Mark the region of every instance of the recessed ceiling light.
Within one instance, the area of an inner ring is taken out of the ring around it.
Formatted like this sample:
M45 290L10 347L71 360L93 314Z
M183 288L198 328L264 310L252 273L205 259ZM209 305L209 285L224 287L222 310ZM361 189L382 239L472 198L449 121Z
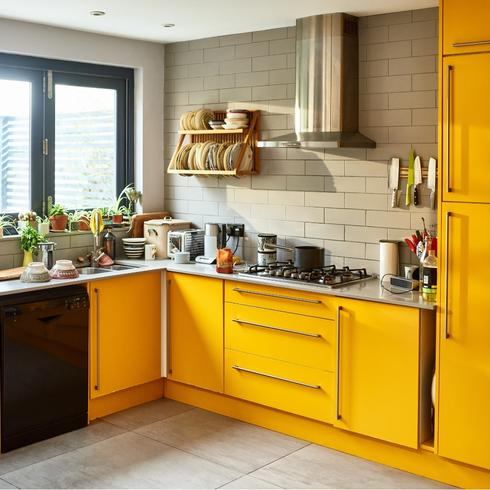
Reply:
M95 16L103 16L107 13L105 11L95 10L90 12L90 15Z
M173 23L166 23L162 24L162 27L166 28L170 28L175 27L175 24Z

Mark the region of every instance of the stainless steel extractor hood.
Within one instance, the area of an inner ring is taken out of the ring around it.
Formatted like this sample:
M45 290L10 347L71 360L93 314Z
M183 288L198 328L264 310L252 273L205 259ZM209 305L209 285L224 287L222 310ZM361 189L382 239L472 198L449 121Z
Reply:
M374 148L376 143L358 132L358 73L359 67L358 44L358 17L340 13L307 17L296 21L296 91L295 114L295 132L258 142L259 147L323 148Z

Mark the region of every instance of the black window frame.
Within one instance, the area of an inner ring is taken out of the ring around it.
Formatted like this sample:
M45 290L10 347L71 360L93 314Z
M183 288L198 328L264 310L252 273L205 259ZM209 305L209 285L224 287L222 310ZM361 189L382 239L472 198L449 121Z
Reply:
M32 85L31 150L31 190L30 201L31 209L41 215L47 215L48 200L54 196L56 202L54 177L55 155L55 98L51 97L48 88L51 77L53 90L57 82L72 85L115 89L117 94L117 137L116 160L117 169L116 186L116 193L120 193L125 186L134 182L134 69L128 68L20 55L0 53L0 76L8 75L8 78L30 81ZM48 154L44 156L43 147L43 139L48 139Z

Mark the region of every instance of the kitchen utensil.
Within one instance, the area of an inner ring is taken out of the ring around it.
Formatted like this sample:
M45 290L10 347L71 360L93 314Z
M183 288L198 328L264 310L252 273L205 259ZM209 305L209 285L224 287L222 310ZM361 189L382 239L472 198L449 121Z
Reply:
M55 242L42 242L38 244L38 248L41 253L41 261L48 270L52 268L54 264L54 251L56 244Z
M257 253L257 265L260 266L266 266L273 263L277 262L277 252L275 251L260 251L260 249Z
M30 283L48 282L51 278L48 270L43 262L31 262L26 268L19 279L23 282Z
M389 188L392 192L392 196L391 205L392 208L398 207L398 203L399 175L399 158L394 157L391 159L391 163L389 171L389 179L388 184Z
M163 219L146 221L144 224L144 237L146 238L146 242L155 244L157 248L156 258L160 259L164 259L168 258L168 235L169 231L187 229L191 228L191 221L173 219L170 217L166 217Z
M384 276L388 275L397 276L399 272L399 262L398 245L398 241L392 240L380 240L380 281L383 281Z
M407 245L412 253L416 254L417 252L416 245L409 239L407 238L404 240Z
M7 269L0 271L0 281L2 281L16 279L20 278L20 277L25 269L25 267L19 267L15 268Z
M404 269L404 277L407 279L414 279L413 274L414 276L414 272L418 270L418 266L414 265L410 265L412 266L405 266Z
M414 168L415 154L413 148L411 148L410 151L409 156L408 175L406 189L406 198L405 202L407 207L410 206L411 200L411 195L412 187L414 183Z
M428 169L428 173L427 188L431 190L430 197L430 208L435 209L436 182L436 170L437 164L436 160L432 156L429 160Z
M269 248L274 248L289 251L293 253L293 258L294 266L301 270L308 270L322 268L324 265L324 248L313 246L303 246L287 247L275 244L269 244Z
M275 252L275 249L271 250L271 246L270 248L269 245L276 245L277 243L277 235L273 234L263 233L259 233L257 236L257 248L259 252L271 252L271 251Z
M419 156L416 156L414 163L414 196L413 203L416 207L420 205L420 194L418 186L422 183L422 176L421 161Z

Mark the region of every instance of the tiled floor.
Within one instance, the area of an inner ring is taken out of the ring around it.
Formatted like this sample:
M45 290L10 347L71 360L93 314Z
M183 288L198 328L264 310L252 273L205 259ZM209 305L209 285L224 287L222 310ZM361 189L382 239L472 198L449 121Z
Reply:
M199 488L262 489L285 488L449 488L439 483L261 428L168 400L160 400L104 418L84 429L67 434L0 456L0 488Z

